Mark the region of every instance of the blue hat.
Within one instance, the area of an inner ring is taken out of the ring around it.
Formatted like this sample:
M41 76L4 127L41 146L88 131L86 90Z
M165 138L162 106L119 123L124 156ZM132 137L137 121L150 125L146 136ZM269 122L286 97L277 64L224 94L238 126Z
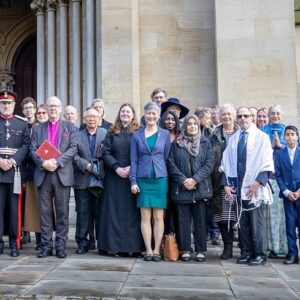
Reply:
M0 91L0 102L14 102L16 100L17 96L14 92L7 90L4 90Z
M180 105L180 100L176 98L169 98L167 101L162 103L161 106L161 116L166 110L167 112L168 107L172 105L176 105L180 107L181 109L181 110L179 118L180 119L184 118L189 112L189 109L181 104Z

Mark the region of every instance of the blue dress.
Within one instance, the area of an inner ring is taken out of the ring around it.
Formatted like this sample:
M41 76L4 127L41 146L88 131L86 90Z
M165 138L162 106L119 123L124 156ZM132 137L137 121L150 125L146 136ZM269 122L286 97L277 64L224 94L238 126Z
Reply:
M154 167L152 164L151 173L151 178L138 178L137 181L140 191L137 198L137 206L141 208L142 207L165 209L167 204L168 181L168 177L155 178L155 172ZM147 144L151 152L152 151L156 143L158 132L146 138Z

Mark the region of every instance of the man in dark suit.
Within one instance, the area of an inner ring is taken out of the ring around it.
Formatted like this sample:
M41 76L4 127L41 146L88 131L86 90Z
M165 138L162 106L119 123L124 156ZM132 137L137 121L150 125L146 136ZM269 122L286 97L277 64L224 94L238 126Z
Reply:
M275 151L275 176L280 189L280 195L283 199L286 221L286 230L288 245L288 258L284 262L284 264L290 264L299 263L296 229L298 229L298 236L300 233L300 149L298 144L299 136L298 128L290 125L285 127L284 135L287 145L287 147Z
M99 214L99 205L97 205L100 200L88 190L88 188L91 176L93 161L99 159L101 155L101 147L107 132L105 128L100 128L98 125L100 118L99 112L95 108L91 108L84 112L84 117L86 126L87 127L79 131L78 146L78 152L75 156L74 162L75 176L75 180L74 185L77 215L76 228L76 239L78 246L76 253L79 254L84 254L88 252L89 248L89 242L88 238L90 219L93 208L96 219L96 223L98 222Z
M1 91L0 94L0 256L3 252L4 248L3 236L4 226L4 219L8 220L8 229L10 249L10 256L15 257L19 256L19 248L21 225L21 218L18 214L21 204L21 181L19 181L19 191L15 189L18 180L15 179L15 174L18 167L22 169L24 160L28 154L30 139L27 122L23 118L13 115L15 104L16 95L10 91ZM9 213L5 217L5 211Z
M47 122L40 124L33 129L31 145L30 149L32 157L36 165L34 177L34 182L38 190L38 195L40 203L40 212L41 232L42 250L37 254L40 259L52 255L53 241L52 243L53 225L53 197L55 202L56 226L56 236L55 241L56 257L65 259L66 255L65 251L68 232L69 220L69 206L70 190L74 180L73 167L72 162L77 150L77 131L74 124L59 119L62 111L62 105L59 98L53 96L48 98L46 102L49 119ZM62 153L57 157L44 160L35 153L45 140L47 140Z

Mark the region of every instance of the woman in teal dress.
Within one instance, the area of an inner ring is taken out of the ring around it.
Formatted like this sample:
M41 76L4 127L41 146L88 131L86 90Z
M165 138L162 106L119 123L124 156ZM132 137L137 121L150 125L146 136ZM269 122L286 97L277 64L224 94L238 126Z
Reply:
M288 251L287 244L285 218L285 214L284 210L283 201L279 196L279 187L276 181L274 176L272 176L269 181L271 185L273 192L273 204L268 207L267 220L267 231L268 241L269 258L277 258L277 256L285 256ZM282 122L282 116L281 107L278 105L273 105L269 107L268 112L269 123L262 128L261 130L265 132L269 137L272 144L272 148L274 149L274 153L284 147L285 147L284 132L285 126Z
M164 222L163 218L165 209L167 204L168 180L168 176L166 164L170 148L170 135L168 131L158 127L158 121L160 112L160 108L153 102L149 102L144 108L146 126L135 132L133 135L131 143L131 166L130 173L131 189L132 193L137 194L137 205L141 211L141 229L146 249L145 261L161 261L160 250L160 246L164 230ZM155 245L153 250L151 243L153 230ZM151 219L155 222L152 230Z

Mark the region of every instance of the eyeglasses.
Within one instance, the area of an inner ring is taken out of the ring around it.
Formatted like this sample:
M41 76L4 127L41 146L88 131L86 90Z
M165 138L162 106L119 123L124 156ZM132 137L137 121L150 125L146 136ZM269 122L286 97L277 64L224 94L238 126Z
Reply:
M23 110L33 110L34 108L34 106L30 106L26 107L23 107Z
M241 114L236 116L238 117L236 118L241 119L243 117L244 118L248 118L251 116L248 114Z
M41 112L37 112L37 115L44 115L48 113L42 111Z

